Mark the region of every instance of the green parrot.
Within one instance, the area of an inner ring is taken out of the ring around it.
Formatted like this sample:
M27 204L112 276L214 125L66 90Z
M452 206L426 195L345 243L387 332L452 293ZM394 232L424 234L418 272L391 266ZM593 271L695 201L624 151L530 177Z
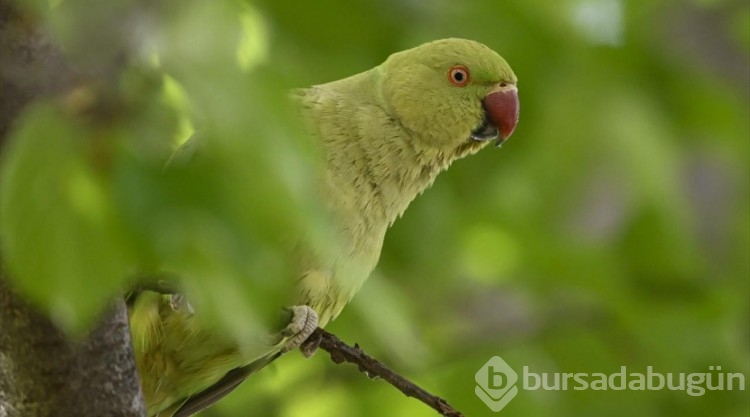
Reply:
M386 231L404 212L410 202L432 184L436 176L455 160L474 153L489 143L500 144L510 136L517 124L519 112L516 76L503 58L482 43L462 39L443 39L390 55L380 66L344 79L296 91L293 96L325 161L320 190L334 220L335 230L342 243L340 253L323 256L319 254L300 254L295 306L289 308L289 323L279 334L260 337L256 346L238 346L236 341L204 326L182 294L165 291L140 291L129 303L130 323L137 364L149 416L185 417L204 409L231 391L248 376L287 351L299 347L318 326L322 327L335 318L352 298L377 264Z

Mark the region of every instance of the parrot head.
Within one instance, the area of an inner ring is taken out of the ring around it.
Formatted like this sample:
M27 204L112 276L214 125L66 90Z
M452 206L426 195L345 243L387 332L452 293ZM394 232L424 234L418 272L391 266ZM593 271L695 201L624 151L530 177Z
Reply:
M454 153L459 157L478 149L494 139L499 146L513 133L519 117L519 103L516 84L517 78L505 60L495 52L483 44L469 40L453 38L435 41L391 55L381 67L383 79L382 93L390 111L399 119L402 125L427 146Z

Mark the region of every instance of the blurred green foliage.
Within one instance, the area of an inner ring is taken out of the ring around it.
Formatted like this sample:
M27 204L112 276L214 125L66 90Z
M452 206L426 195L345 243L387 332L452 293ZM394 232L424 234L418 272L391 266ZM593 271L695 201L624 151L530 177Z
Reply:
M310 187L310 152L285 97L287 89L335 80L375 66L393 52L435 39L454 36L480 40L506 57L520 79L521 121L512 139L500 151L488 150L452 166L388 233L379 270L330 329L441 396L469 417L492 414L474 394L474 373L495 354L519 371L613 373L626 365L631 372L704 372L717 364L725 372L750 373L750 4L737 1L526 0L457 2L437 1L200 2L61 1L51 8L43 1L36 5L73 58L88 63L107 63L107 53L127 39L131 58L114 91L118 105L105 123L80 111L77 99L39 105L27 111L3 160L2 195L3 256L14 266L19 284L70 327L81 326L132 273L164 268L183 274L203 310L239 336L252 333L255 315L282 304L288 282L287 237L325 225ZM290 354L254 377L203 416L432 416L432 411L381 382L371 382L351 368L335 367L321 352L310 361ZM680 391L522 391L500 414L504 416L746 416L750 407L746 391L711 391L697 398ZM203 162L162 169L168 153L194 127L206 137Z

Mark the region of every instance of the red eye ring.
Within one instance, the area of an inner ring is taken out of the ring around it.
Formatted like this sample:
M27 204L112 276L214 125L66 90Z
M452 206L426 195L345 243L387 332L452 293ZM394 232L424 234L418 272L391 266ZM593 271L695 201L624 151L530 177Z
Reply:
M462 65L455 65L449 69L448 74L448 78L451 83L456 86L462 87L467 85L470 80L470 74L469 69Z

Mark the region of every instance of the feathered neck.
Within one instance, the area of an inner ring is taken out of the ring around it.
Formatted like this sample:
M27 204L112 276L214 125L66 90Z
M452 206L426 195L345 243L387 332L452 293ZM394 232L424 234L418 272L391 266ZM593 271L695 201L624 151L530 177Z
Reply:
M469 140L454 149L441 150L424 146L422 141L415 137L415 133L406 131L392 119L388 118L382 129L374 130L352 137L349 146L345 146L346 158L350 161L350 165L339 172L341 180L345 181L356 194L355 200L358 211L373 224L382 222L387 228L403 214L410 203L419 195L432 185L438 174L449 167L452 162L479 150L485 143Z

